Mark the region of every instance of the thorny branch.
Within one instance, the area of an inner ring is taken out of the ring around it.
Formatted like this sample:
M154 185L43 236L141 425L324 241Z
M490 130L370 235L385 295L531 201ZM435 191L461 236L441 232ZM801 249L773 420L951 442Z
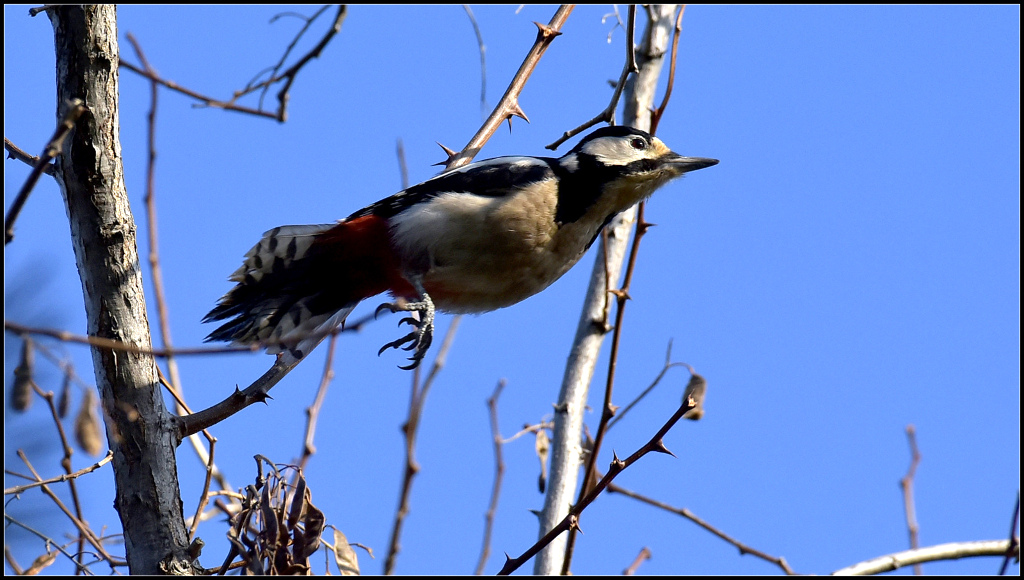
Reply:
M664 445L663 438L680 419L699 413L702 408L706 392L706 381L700 374L693 374L684 392L681 405L649 441L625 460L621 460L613 454L613 460L606 475L595 485L571 508L566 516L537 542L517 558L508 558L498 575L507 575L514 571L539 552L560 534L569 530L579 530L579 516L612 482L618 475L648 453L657 452L673 455Z
M608 291L616 298L616 317L613 327L612 341L607 375L603 410L593 445L584 474L584 479L579 492L579 498L583 497L596 477L596 464L602 443L610 422L619 408L612 403L612 395L626 302L630 298L629 291L637 260L640 242L648 229L654 225L645 220L646 203L641 201L637 209L636 226L621 289ZM571 568L571 562L578 528L571 528L567 537L566 548L561 570L562 574L568 574ZM635 15L635 6L630 6L629 24L627 31L629 54L635 56L631 31L634 27ZM664 112L674 80L671 70L666 96L659 111ZM674 43L677 44L681 29L679 25L682 15L680 10L674 34ZM627 75L625 69L620 80L624 84ZM669 65L673 71L676 64L674 58ZM656 128L652 121L651 134L653 135ZM700 411L694 418L700 419ZM610 285L611 280L605 277Z
M78 119L89 110L80 99L75 99L69 104L67 112L59 124L40 157L36 159L34 167L13 202L5 218L5 246L11 242L14 236L14 224L30 194L42 173L47 172L52 175L54 170L50 163L60 152L63 141L73 128ZM13 158L15 149L23 154L21 150L16 148L5 137L5 147ZM27 161L26 156L17 157Z
M561 5L547 25L537 23L538 33L536 41L499 102L479 130L462 150L450 156L446 164L446 171L469 164L483 146L501 124L506 121L510 123L513 115L530 122L518 103L518 98L537 64L552 41L561 34L560 30L575 5Z

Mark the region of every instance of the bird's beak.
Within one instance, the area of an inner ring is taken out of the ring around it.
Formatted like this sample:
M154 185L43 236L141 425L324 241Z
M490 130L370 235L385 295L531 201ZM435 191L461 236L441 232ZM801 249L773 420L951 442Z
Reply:
M680 174L689 172L713 166L720 162L716 159L693 157L688 157L680 156L672 151L660 158L661 163L668 167L670 167Z

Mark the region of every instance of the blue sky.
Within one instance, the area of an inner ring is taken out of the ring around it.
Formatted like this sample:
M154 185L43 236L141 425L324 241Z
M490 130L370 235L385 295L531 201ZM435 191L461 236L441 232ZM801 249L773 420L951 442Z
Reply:
M798 573L823 573L908 547L899 482L910 462L904 427L915 424L923 457L914 487L922 545L1006 537L1020 480L1019 284L1019 7L689 7L685 13L675 93L658 135L681 154L719 158L722 163L664 187L647 207L655 227L644 240L627 311L615 401L624 405L659 373L670 340L673 360L691 363L710 383L704 419L678 425L665 440L678 457L648 457L622 474L616 483L691 511L754 548L785 558ZM426 180L443 158L435 140L458 149L480 125L480 64L475 35L461 6L352 7L340 33L293 85L287 124L192 105L188 98L161 90L156 185L162 263L175 345L195 347L212 328L199 321L229 287L226 279L264 230L280 225L330 222L400 189L396 142L403 140L411 182ZM427 400L417 452L420 465L396 570L403 573L472 573L478 556L494 470L485 401L500 378L508 381L499 406L505 436L552 413L593 256L546 291L509 309L463 319L447 362ZM376 350L399 335L390 317L341 339L307 477L316 504L353 541L373 547L377 560L359 554L364 572L381 572L398 498L410 374L396 368L405 358ZM203 93L225 98L278 58L300 24L293 18L267 24L282 9L271 7L123 7L118 12L122 56L138 63L123 35L132 32L160 74ZM520 101L530 120L499 130L479 157L548 153L543 146L604 108L621 67L624 33L603 19L609 6L577 7L525 89ZM654 556L639 569L647 574L774 573L779 569L738 551L688 522L617 495L601 498L583 514L574 573L619 573L647 545ZM29 201L5 250L6 318L84 333L82 297L63 206L55 182L44 177ZM255 453L286 463L296 459L326 353L324 345L270 393L275 399L216 425L218 464L236 488L253 482ZM55 126L52 27L20 6L5 6L5 136L29 152L39 152ZM525 437L505 446L506 473L487 572L534 543L540 496L532 440ZM487 48L487 101L496 103L553 7L474 6ZM120 107L125 177L145 256L144 194L148 82L123 70ZM206 407L259 376L272 361L262 353L181 359L184 386L192 408ZM659 388L608 435L601 464L634 451L670 416L688 377L674 369ZM5 463L21 469L13 449L22 448L50 476L60 472L53 428L38 405L22 416L5 412ZM109 467L81 480L87 520L95 527L118 528ZM7 512L57 537L72 529L36 491L7 506ZM202 465L184 445L178 455L184 510L193 512L202 487ZM992 558L927 565L927 573L994 573L1001 562ZM207 567L219 564L225 546L221 521L202 525ZM29 171L10 159L5 166L5 208ZM88 351L82 347L54 345L92 382ZM26 566L42 547L8 530ZM16 342L4 335L8 389ZM57 390L59 374L41 367L39 383ZM595 380L602 385L607 351ZM92 461L78 452L76 469ZM597 386L589 404L601 408Z

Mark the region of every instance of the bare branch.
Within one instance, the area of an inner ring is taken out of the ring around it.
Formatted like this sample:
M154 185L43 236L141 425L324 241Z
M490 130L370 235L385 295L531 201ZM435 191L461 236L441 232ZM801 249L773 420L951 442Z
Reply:
M900 486L902 490L905 510L905 516L911 550L919 547L918 541L919 527L916 519L913 486L915 474L921 459L916 440L916 432L913 424L906 426L906 433L911 453L911 461L906 474L900 481ZM920 563L915 563L914 568L914 574L919 575L923 574Z
M1011 519L1011 524L1009 534L1009 545L998 575L1005 575L1006 571L1011 560L1016 554L1019 561L1019 552L1020 540L1017 531L1020 521L1020 495L1018 490L1017 500L1015 506L1013 515Z
M41 485L45 485L53 483L59 483L71 480L92 472L98 469L111 461L113 455L113 451L108 451L107 455L98 462L70 474L64 474L45 480L35 481L32 483L4 489L4 495L18 494L24 491Z
M8 158L21 161L33 168L39 160L39 157L30 154L16 146L12 141L5 137L5 149L8 153ZM49 175L53 176L55 171L52 163L49 163L44 167L43 172Z
M670 62L669 75L666 91L661 104L656 110L652 112L650 133L653 135L656 133L660 120L666 109L673 89L675 77L677 59L678 45L681 34L681 22L686 5L680 5L675 24Z
M514 571L540 551L563 532L574 529L579 529L578 522L579 516L611 483L619 474L647 454L653 452L670 453L664 445L663 438L679 420L702 409L706 390L706 381L699 374L694 374L684 393L681 406L675 412L648 442L623 461L614 456L608 472L579 502L572 506L567 515L532 546L517 558L508 558L498 575L507 575Z
M65 556L76 566L76 570L82 572L88 572L88 568L77 561L73 555L67 552L65 548L56 542L51 538L18 520L10 516L5 511L4 516L6 522L20 527L42 539L46 544L48 548L52 546ZM7 548L5 545L5 557L6 555L10 564L14 558L7 553ZM120 565L126 565L126 563L121 563Z
M1013 551L1015 557L1019 557L1019 545L1015 550L1009 540L989 540L985 541L957 542L910 550L884 556L863 562L835 571L831 575L871 575L892 571L908 565L937 561L961 559L967 557L996 556L1004 556L1009 551Z
M518 98L537 64L552 41L561 34L560 30L574 7L573 5L561 5L547 25L537 23L538 33L536 41L501 99L483 125L464 148L452 159L447 163L446 170L450 170L470 163L486 142L501 124L515 116L528 120L518 103Z
M48 484L42 483L39 487L55 504L68 518L84 537L103 558L113 566L127 565L126 561L115 558L107 552L100 541L85 522L73 514L51 489ZM18 450L17 453L19 457L26 466L31 471L37 482L41 482L42 478L38 474L25 455L23 451Z
M700 518L686 508L678 508L619 486L613 483L608 486L608 493L618 493L685 518L689 520L738 549L741 555L749 554L765 560L778 566L788 575L795 574L783 557L775 557L740 542Z
M328 387L334 376L333 363L337 340L337 334L331 336L323 374L313 402L306 410L307 421L302 454L298 463L300 471L304 471L310 457L317 452L314 443L314 437L317 425L318 416L327 392Z
M487 401L489 412L495 460L495 473L490 502L485 517L485 525L483 543L475 574L482 575L490 553L490 548L493 526L505 470L505 466L502 455L503 440L501 436L498 415L497 401L507 382L500 380L491 396Z
M5 218L5 246L11 242L14 236L14 224L34 187L42 173L47 172L53 176L55 170L50 163L60 152L64 140L74 127L77 121L88 109L81 100L75 99L68 103L67 111L44 150L42 155L37 159L31 172L13 202ZM17 149L5 139L5 148L8 152L13 154L12 148Z
M629 576L634 575L636 571L643 562L651 558L651 554L650 549L644 546L631 565L623 571L623 575Z
M481 91L480 98L481 114L485 116L487 107L486 98L486 46L484 42L480 28L470 6L466 3L463 7L469 18L478 42L481 67Z
M445 364L456 331L462 316L454 316L430 371L421 389L417 390L418 368L414 376L407 421L402 429L406 440L406 450L405 467L400 497L384 567L384 574L389 575L393 573L400 547L400 541L403 524L409 512L409 502L413 480L420 468L415 458L415 448L420 420L427 393L437 375Z
M242 90L236 91L232 99L225 101L210 97L182 86L175 82L161 77L147 64L143 69L123 60L118 65L164 86L201 102L201 106L219 108L277 120L282 123L287 120L287 105L289 98L289 91L300 70L313 59L318 58L331 39L339 32L347 12L346 5L341 5L332 25L318 43L297 62L282 73L276 74L295 45L315 19L326 10L326 6L309 19L287 48L280 62L270 69L272 73L270 79L259 83L250 83ZM258 109L236 104L237 99L257 90L263 89L265 94L269 87L283 81L284 85L278 94L279 106L277 111L271 112L262 110L262 95Z

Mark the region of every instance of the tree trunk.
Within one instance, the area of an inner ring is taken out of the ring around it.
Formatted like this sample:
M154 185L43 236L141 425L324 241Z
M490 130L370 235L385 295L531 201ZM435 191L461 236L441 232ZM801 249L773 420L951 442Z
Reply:
M136 229L125 190L119 138L118 97L118 51L115 7L111 6L56 6L47 10L54 29L57 66L57 118L64 118L70 99L80 99L90 110L80 117L56 160L56 174L65 201L75 255L82 283L89 335L147 347L151 344L136 242ZM92 347L94 371L103 406L108 442L114 452L113 465L116 489L115 506L122 522L127 560L131 574L192 573L176 471L174 432L161 393L153 356Z

